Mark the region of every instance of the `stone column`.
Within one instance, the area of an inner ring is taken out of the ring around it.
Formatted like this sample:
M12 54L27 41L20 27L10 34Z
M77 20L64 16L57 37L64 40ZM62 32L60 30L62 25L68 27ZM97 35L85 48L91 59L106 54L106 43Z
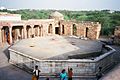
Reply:
M96 31L96 39L99 39L101 28L101 24L98 24Z
M52 34L55 34L55 24L52 24Z
M46 36L48 31L48 29L46 28L48 28L46 24L43 24L42 27L42 31L41 29L42 35L42 36Z
M28 38L27 37L27 33L26 26L23 26L23 31L24 39Z
M39 36L42 37L42 26L40 26L39 29Z
M30 25L31 27L31 34L34 35L35 35L34 32L34 25Z
M63 25L59 25L59 30L60 28L59 32L60 30L60 35L64 35L62 33L63 28L62 30L63 26L62 28Z
M2 33L1 29L2 29L0 25L0 46L2 46Z
M6 31L1 29L1 31L2 43L6 42L5 41L5 38L4 31Z
M73 26L71 24L70 30L71 28L70 32L71 30L71 37L73 34Z
M43 29L44 30L42 25L41 30L41 36L45 36L44 35Z
M13 41L12 40L12 27L10 25L9 30L9 32L10 44L11 45Z
M21 32L22 30L21 39L25 38L24 37L24 32L22 27L22 29Z
M20 34L20 33L19 29L16 29L17 34L16 35L16 39L18 42Z
M38 38L40 33L39 30L39 25L37 28L37 36Z

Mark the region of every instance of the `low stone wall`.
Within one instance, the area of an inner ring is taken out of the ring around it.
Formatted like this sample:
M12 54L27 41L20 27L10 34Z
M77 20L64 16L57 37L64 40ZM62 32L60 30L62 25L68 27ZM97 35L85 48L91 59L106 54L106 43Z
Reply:
M115 51L116 50L109 46L105 46L110 49L109 50L107 53L106 53L100 56L95 58L96 59L78 59L62 60L40 60L33 57L19 52L9 48L10 54L10 62L18 67L19 67L29 72L33 72L31 71L33 70L35 65L38 65L40 70L41 70L41 75L54 75L58 74L63 70L61 69L66 69L67 71L68 67L74 68L73 69L74 76L94 76L94 78L99 71L99 67L102 67L102 72L103 72L113 64L113 54Z

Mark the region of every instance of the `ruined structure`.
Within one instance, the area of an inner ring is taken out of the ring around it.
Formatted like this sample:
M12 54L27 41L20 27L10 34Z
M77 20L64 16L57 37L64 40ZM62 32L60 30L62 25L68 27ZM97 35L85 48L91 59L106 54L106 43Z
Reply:
M35 19L25 20L21 20L21 15L17 14L1 13L0 14L0 44L2 44L6 42L9 42L7 43L11 44L18 40L23 39L35 37L47 36L52 34L56 34L66 36L71 36L86 37L90 39L98 39L99 37L100 32L101 28L101 23L100 25L97 21L96 23L92 22L84 22L68 21L64 20L64 16L60 13L59 12L56 12L52 13L49 17L49 19Z
M60 13L56 12L49 16L49 19L39 19L21 20L21 15L17 14L13 14L5 13L0 14L0 45L5 43L6 41L10 44L14 43L16 41L20 40L22 40L20 42L16 44L15 44L9 48L10 55L8 58L11 63L27 71L32 72L35 65L38 65L41 70L41 74L44 75L55 75L59 73L62 69L66 69L67 70L69 66L73 68L74 74L74 76L79 76L88 77L88 76L92 77L96 77L100 67L102 68L102 72L106 71L112 64L113 66L113 54L115 51L112 47L108 46L104 46L107 48L104 52L102 46L101 42L88 40L88 42L84 40L80 40L79 38L84 37L86 38L92 39L94 40L99 38L99 36L101 28L101 24L92 22L86 22L68 21L64 20L64 16ZM86 55L91 54L93 55L89 57L83 58L79 58L82 56L79 54ZM99 55L93 56L98 53L93 54L93 52L100 52L101 55ZM78 38L70 37L68 36L77 36ZM101 44L98 47L97 44ZM33 38L36 37L38 38ZM26 39L29 38L31 39ZM25 39L23 40L20 39ZM88 53L89 52L90 52L92 53Z
M114 42L115 44L119 44L120 46L120 26L116 26L114 34Z

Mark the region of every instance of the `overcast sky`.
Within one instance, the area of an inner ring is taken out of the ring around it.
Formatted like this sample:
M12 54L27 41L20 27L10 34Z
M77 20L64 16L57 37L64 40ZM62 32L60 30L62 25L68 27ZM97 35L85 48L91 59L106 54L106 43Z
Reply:
M11 8L16 9L60 9L64 10L62 9L69 10L101 10L105 9L114 10L119 10L120 12L120 0L0 0L0 7L10 8L11 10Z

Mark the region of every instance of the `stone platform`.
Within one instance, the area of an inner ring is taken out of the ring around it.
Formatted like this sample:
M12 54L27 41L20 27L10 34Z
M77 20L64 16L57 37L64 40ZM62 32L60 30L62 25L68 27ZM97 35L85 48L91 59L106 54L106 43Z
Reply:
M41 60L45 59L56 60L67 60L68 58L68 56L76 55L81 54L88 54L88 53L92 54L93 52L97 52L101 51L102 44L100 44L102 43L97 41L83 40L72 37L64 37L57 35L53 35L55 36L38 37L29 39L22 40L17 43L10 48L11 49L12 49L19 52L33 57Z
M39 38L34 38L30 39L22 40L9 48L10 54L10 62L18 67L19 67L29 72L32 72L36 64L37 66L38 64L40 71L41 69L41 75L58 76L58 75L62 70L63 69L67 70L69 66L70 67L74 69L73 70L74 76L81 77L79 76L90 77L96 77L96 73L97 75L99 73L99 69L101 66L103 72L113 65L113 53L116 51L111 47L106 45L105 48L106 52L103 53L105 54L102 54L93 58L77 59L69 59L69 56L79 55L80 56L83 54L93 54L93 52L97 52L101 51L102 44L100 43L102 42L86 40L81 40L77 38L73 37L64 37L56 35L52 36L48 36ZM102 50L103 52L103 49Z

